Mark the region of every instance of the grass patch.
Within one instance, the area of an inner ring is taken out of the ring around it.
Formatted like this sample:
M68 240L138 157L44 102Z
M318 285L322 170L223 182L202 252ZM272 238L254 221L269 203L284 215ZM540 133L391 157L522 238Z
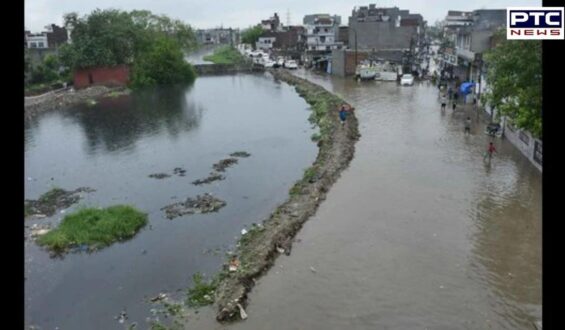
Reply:
M310 167L304 171L304 174L303 179L308 182L309 182L313 181L316 176L316 170L314 167Z
M321 138L322 137L320 133L318 132L311 134L311 140L315 142L318 142Z
M165 302L164 305L165 308L169 315L175 316L179 315L182 311L182 305L178 304L174 304Z
M249 230L248 229L247 233L240 238L239 243L240 245L244 246L255 240L259 235L259 234L265 230L264 226L260 225L253 224Z
M38 244L46 247L56 252L62 252L71 247L78 245L85 244L97 249L108 246L117 241L125 240L134 236L147 222L147 215L130 206L124 205L116 205L104 209L86 208L72 214L67 215L62 221L59 227L42 236L37 240Z
M202 274L198 273L193 275L193 286L188 289L188 295L187 299L186 304L191 307L199 307L208 305L214 302L214 295L218 282L218 278L208 281L204 281Z
M158 322L154 321L152 322L151 323L151 330L169 330L169 328L162 324Z
M217 48L212 55L208 55L202 58L206 61L209 61L218 64L239 64L244 63L245 59L234 47L228 46L222 46L224 47Z
M289 192L290 196L296 196L302 194L302 189L303 189L301 180L299 181L291 188Z
M41 195L38 201L43 204L52 204L56 203L59 198L68 194L68 192L63 189L58 187L53 188L47 192Z

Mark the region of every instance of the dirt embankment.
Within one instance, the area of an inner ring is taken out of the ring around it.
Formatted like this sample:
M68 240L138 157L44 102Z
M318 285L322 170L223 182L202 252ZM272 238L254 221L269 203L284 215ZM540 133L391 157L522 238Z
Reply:
M24 101L25 117L29 118L39 113L54 109L61 108L88 101L98 97L104 96L110 93L119 93L117 92L127 93L127 90L123 87L94 86L79 90L74 90L70 89L62 91L49 92L42 95L30 97L25 97Z
M279 254L290 252L293 238L307 219L315 213L320 203L324 200L329 189L348 165L354 154L354 146L359 137L357 120L353 112L348 115L345 125L339 124L338 107L345 102L319 86L297 77L283 70L270 70L275 79L281 80L295 86L296 90L312 107L312 115L310 120L320 126L321 138L318 143L319 152L315 161L309 169L305 171L303 178L296 183L290 191L289 199L277 208L262 225L256 226L242 237L235 253L240 260L236 271L222 271L218 277L219 281L215 291L215 303L218 309L217 321L231 321L241 317L239 305L245 307L247 302L247 294L253 287L256 279L264 274L274 263Z

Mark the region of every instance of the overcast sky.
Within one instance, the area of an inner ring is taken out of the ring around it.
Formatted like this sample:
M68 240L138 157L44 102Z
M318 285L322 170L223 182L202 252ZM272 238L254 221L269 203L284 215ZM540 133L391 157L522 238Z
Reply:
M302 24L302 17L307 14L324 13L342 15L342 24L347 26L347 21L353 7L365 6L371 3L376 3L378 7L391 7L396 6L402 9L408 9L412 13L421 13L431 26L435 21L444 18L448 10L501 9L511 6L542 6L542 0L474 0L470 1L454 0L384 0L367 2L352 0L327 0L323 1L315 0L97 0L93 1L61 0L25 0L25 29L35 32L44 31L44 26L53 23L61 26L63 14L70 12L78 12L81 16L88 13L97 8L104 9L111 8L124 10L145 9L157 13L180 19L196 28L228 27L243 28L256 24L277 12L283 24L287 25L287 12L289 13L291 25Z

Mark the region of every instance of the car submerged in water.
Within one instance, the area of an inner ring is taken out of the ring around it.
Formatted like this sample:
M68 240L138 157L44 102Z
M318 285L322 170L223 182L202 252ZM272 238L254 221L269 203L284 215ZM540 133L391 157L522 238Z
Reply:
M405 74L401 76L400 84L403 86L412 86L414 83L414 76L411 74Z

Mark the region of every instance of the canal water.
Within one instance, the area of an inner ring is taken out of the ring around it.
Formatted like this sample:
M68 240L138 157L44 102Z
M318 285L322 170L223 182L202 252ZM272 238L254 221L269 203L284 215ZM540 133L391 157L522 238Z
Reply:
M206 309L187 324L188 329L534 329L534 322L541 319L542 308L541 257L541 173L506 140L494 139L498 151L490 163L483 161L483 155L490 140L473 109L441 112L437 88L424 82L402 87L396 83L362 82L301 71L297 73L340 95L354 106L362 137L356 145L355 156L316 213L299 232L290 257L281 256L266 276L260 279L249 296L248 320L224 327L214 321L215 310ZM473 123L470 135L464 135L464 119L470 115Z
M136 322L143 328L151 306L143 300L164 292L183 297L194 273L199 272L209 275L217 271L225 260L225 252L232 249L243 228L263 220L287 197L289 189L315 159L317 148L310 138L314 131L308 122L309 106L289 85L275 81L268 75L246 75L199 77L192 86L159 88L136 92L130 95L104 99L94 106L80 106L44 113L25 122L25 199L35 199L55 186L70 190L85 186L97 190L87 194L80 203L50 218L26 221L26 226L45 223L56 223L65 215L81 207L105 207L116 204L131 204L148 214L149 224L132 239L90 254L76 253L55 259L29 239L25 240L25 326L35 325L43 329L124 329L114 318L125 309L129 323ZM161 207L204 193L211 193L228 203L216 213L185 216L168 221ZM246 151L252 155L226 170L226 180L196 187L191 182L208 176L214 164L235 151ZM172 176L161 180L148 177L152 173L167 173ZM186 169L186 176L177 176L172 172L177 167Z

